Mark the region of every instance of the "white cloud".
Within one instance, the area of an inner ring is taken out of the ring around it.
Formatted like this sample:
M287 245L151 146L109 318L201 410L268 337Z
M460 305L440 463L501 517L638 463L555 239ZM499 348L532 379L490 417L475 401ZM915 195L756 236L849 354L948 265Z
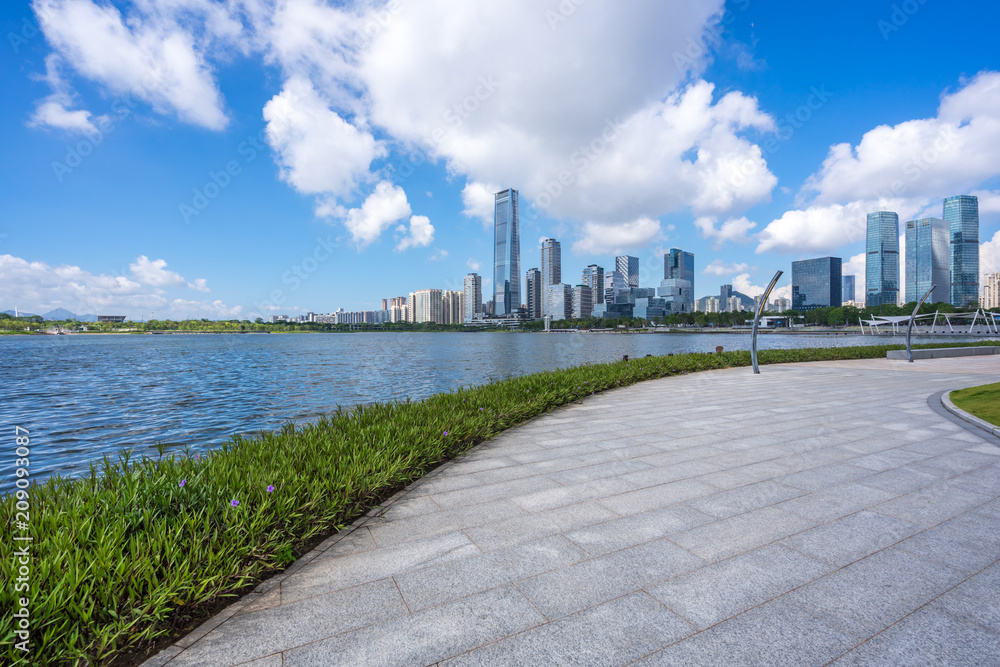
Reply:
M982 285L986 274L996 273L1000 273L1000 229L993 235L992 239L981 244L980 249L980 280Z
M819 171L809 178L799 194L800 209L789 211L767 225L759 235L758 252L773 250L785 253L827 251L864 239L867 213L882 210L897 211L901 222L926 215L941 216L942 198L958 194L982 192L986 212L1000 211L1000 194L976 189L1000 175L1000 163L995 159L1000 147L1000 73L986 71L963 83L958 91L943 94L936 117L905 121L893 126L879 126L865 133L856 147L846 142L832 146Z
M92 119L92 115L88 110L68 108L76 105L76 94L63 78L60 70L62 65L60 57L56 54L51 54L46 57L46 74L39 78L47 82L52 91L50 95L39 102L28 123L32 127L50 127L62 130L87 134L97 134L98 130Z
M187 284L186 280L179 274L166 268L168 263L163 259L151 260L146 255L141 255L129 267L133 278L142 284L159 288L168 287L176 287Z
M310 194L327 194L336 197L346 197L352 194L360 182L369 178L369 169L372 161L385 155L385 148L370 133L360 130L333 111L308 80L296 76L286 82L281 93L275 96L264 106L263 115L267 123L266 135L268 143L276 153L281 178L300 192Z
M191 289L202 292L207 292L211 291L207 284L206 279L202 278L198 278L192 282L188 282L187 285Z
M433 242L435 229L431 224L429 218L425 216L415 215L410 218L409 231L401 225L399 230L405 233L396 246L396 250L400 252L412 247L427 247Z
M362 249L380 237L382 233L394 223L410 215L411 209L403 189L383 180L366 199L360 208L349 209L344 216L344 224L352 236L353 241Z
M221 130L227 126L228 120L223 109L223 101L203 52L197 47L192 32L164 16L137 12L126 19L114 5L96 3L91 0L34 0L33 7L47 40L56 52L81 75L117 95L131 94L148 103L159 113L174 113L183 121L214 130Z
M851 257L842 263L842 276L855 275L855 300L864 304L866 291L866 253L860 253Z
M23 311L41 314L57 308L64 308L76 314L124 314L136 319L147 316L154 311L157 317L191 318L206 317L234 317L242 311L240 307L231 308L219 302L186 301L179 298L168 302L159 286L182 287L186 285L182 277L178 282L174 277L178 274L166 270L162 260L151 261L143 255L130 266L131 276L92 273L78 266L70 265L53 266L40 262L30 262L22 258L6 254L0 256L0 304L10 304L4 308L16 306ZM196 283L204 285L204 279L198 279Z
M463 214L468 217L479 219L483 224L485 228L489 228L494 221L495 194L502 189L493 185L476 182L468 182L463 189L461 195L464 207Z
M658 240L661 234L660 221L644 217L631 222L622 224L591 222L585 223L582 228L582 238L573 244L573 252L578 255L591 254L617 255L635 248L643 247Z
M449 253L443 249L437 249L428 257L432 261L439 261L447 258Z
M710 239L714 248L718 249L726 242L733 242L742 244L750 241L748 234L757 225L744 216L737 218L730 218L721 223L720 227L716 228L716 221L713 217L704 216L695 219L694 224L704 238Z
M753 297L763 294L766 288L766 285L761 286L752 284L749 273L743 273L732 278L732 285L734 290ZM779 298L791 299L791 285L788 284L780 287L776 286L769 297L769 301Z
M478 272L481 267L481 263L470 258L469 258L466 263L468 267L474 272Z
M725 264L721 259L715 259L705 268L704 273L711 275L720 276L733 275L748 271L750 268L748 264L744 263Z

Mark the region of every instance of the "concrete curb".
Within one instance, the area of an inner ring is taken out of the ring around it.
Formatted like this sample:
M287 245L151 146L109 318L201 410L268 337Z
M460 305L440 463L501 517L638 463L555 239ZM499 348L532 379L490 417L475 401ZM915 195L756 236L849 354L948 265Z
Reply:
M941 395L941 400L943 407L957 417L997 437L1000 437L1000 428L990 423L978 418L963 410L955 406L950 399L950 392L946 392Z

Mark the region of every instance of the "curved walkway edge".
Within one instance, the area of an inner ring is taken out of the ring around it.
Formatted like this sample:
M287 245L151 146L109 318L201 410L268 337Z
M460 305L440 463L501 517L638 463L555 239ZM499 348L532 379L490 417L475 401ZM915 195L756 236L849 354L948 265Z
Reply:
M977 417L957 407L950 399L950 392L944 392L941 397L941 402L946 409L960 419L979 428L996 437L1000 437L1000 427Z
M777 665L1000 664L1000 440L949 413L947 391L998 381L1000 355L903 361L876 359L763 366L759 376L742 367L652 380L585 399L503 433L422 478L152 659L144 667L223 667L551 665L665 665L732 664Z

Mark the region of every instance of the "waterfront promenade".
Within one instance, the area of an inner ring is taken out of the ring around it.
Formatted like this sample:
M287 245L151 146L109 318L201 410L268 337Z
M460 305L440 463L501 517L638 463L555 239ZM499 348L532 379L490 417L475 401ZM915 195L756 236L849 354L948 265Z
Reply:
M589 398L505 433L430 474L154 658L146 666L464 665L955 664L1000 665L1000 441L942 410L940 392L1000 380L1000 355L905 362L885 359L763 366L759 377L743 367L654 380Z

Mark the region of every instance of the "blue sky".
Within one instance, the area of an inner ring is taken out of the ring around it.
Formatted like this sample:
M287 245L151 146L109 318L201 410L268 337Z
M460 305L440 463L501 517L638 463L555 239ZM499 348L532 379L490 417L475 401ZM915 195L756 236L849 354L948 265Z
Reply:
M974 193L980 197L982 272L1000 271L1000 68L994 33L1000 7L988 2L896 2L788 3L695 1L614 3L595 0L521 0L504 3L422 0L378 2L154 0L4 2L0 11L5 151L0 162L0 309L117 313L133 317L246 317L377 308L380 299L427 288L460 289L462 277L474 267L488 280L492 261L489 193L510 186L522 192L522 270L538 265L538 239L553 236L563 243L563 281L576 283L584 265L612 265L614 253L641 257L643 286L659 284L663 250L677 246L695 253L697 296L715 293L725 281L754 294L778 268L787 272L794 259L834 254L863 282L864 213L896 209L902 219L939 214L943 196Z

